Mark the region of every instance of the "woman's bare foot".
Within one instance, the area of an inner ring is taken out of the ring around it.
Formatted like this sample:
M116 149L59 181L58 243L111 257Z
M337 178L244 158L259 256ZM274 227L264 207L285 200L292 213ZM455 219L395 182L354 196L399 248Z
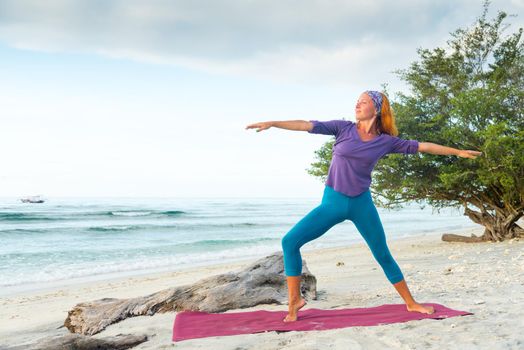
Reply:
M424 306L420 304L416 303L410 305L406 305L408 311L418 312L427 314L431 314L434 313L434 308L431 306Z
M299 310L307 304L307 302L303 298L295 305L291 303L289 305L289 312L287 316L283 319L283 322L293 322L297 320L297 314Z

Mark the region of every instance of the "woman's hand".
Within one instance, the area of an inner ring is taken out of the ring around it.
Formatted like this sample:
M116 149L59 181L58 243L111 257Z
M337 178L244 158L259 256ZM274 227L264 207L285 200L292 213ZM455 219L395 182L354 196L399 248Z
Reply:
M268 129L273 126L272 122L258 122L260 123L255 123L247 126L246 129L257 128L259 129L255 130L258 132Z
M465 158L469 158L474 159L478 156L482 154L482 152L475 151L471 150L460 150L457 156Z
M419 142L419 146L418 151L420 152L433 154L438 155L453 155L466 158L474 159L478 156L482 154L482 152L470 150L462 150L433 143L427 142Z

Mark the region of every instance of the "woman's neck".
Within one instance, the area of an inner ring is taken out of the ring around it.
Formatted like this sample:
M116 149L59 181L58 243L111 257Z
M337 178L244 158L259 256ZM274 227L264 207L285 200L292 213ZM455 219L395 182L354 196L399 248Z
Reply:
M358 129L368 135L378 135L379 133L376 127L375 118L371 119L362 121L358 121L357 125Z

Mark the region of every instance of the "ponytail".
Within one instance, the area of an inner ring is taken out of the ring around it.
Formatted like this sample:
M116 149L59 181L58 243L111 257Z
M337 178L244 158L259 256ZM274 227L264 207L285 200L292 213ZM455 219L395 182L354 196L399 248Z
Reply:
M381 112L377 120L377 127L380 132L388 134L392 136L398 136L398 130L395 124L395 118L393 110L392 110L388 99L385 94L381 93L382 97L382 101Z

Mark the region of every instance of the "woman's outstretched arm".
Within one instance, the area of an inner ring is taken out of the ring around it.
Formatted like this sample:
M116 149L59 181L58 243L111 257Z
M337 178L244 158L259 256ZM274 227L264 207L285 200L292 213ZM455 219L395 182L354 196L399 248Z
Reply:
M455 155L461 157L474 159L478 156L482 154L482 152L475 151L471 150L462 150L450 147L439 145L434 143L424 142L419 142L418 152L434 154L439 155Z
M248 125L245 129L257 128L257 132L268 129L271 127L276 127L289 130L304 131L311 131L313 127L313 123L309 121L301 120L291 120L289 121L273 121L261 122Z

